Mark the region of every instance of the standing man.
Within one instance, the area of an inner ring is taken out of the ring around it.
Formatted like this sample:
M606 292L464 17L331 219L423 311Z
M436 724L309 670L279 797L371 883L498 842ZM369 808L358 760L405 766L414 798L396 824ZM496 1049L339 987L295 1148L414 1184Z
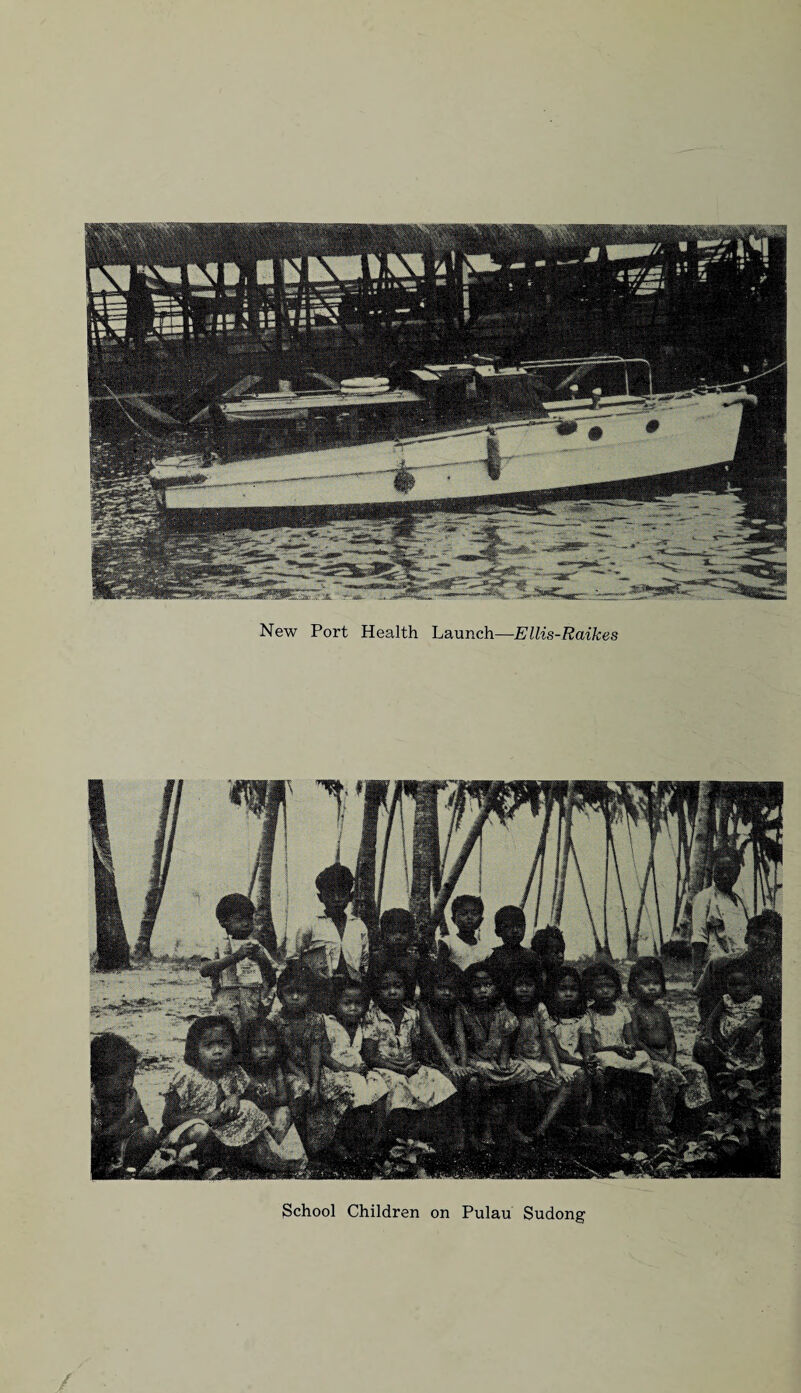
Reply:
M748 918L744 902L734 890L741 868L739 856L735 848L726 845L715 854L712 871L713 881L712 885L698 892L693 901L691 942L693 981L696 986L707 963L716 958L739 955L745 951L745 937Z

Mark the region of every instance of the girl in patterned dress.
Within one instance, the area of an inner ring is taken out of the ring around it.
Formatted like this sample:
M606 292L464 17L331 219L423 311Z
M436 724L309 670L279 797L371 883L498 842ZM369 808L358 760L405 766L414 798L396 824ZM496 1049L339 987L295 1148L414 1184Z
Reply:
M652 1131L661 1137L669 1134L677 1102L680 1097L687 1109L695 1109L708 1105L710 1096L705 1070L696 1063L677 1065L677 1047L673 1026L665 1001L667 992L663 965L657 957L643 957L634 964L629 975L628 992L632 1002L631 1012L636 1040L650 1058L654 1075L648 1119Z
M246 1097L257 1105L268 1119L269 1133L276 1150L276 1171L281 1167L286 1175L302 1175L307 1168L307 1157L291 1113L289 1092L281 1060L281 1047L277 1027L265 1014L245 1023L241 1043L242 1062L249 1076Z
M387 1118L389 1126L396 1134L405 1135L423 1130L413 1126L407 1114L427 1114L440 1142L450 1150L454 1149L453 1126L453 1105L446 1107L456 1096L455 1084L441 1071L421 1061L421 1032L419 1011L407 1003L405 979L397 969L386 969L374 982L373 1002L366 1015L363 1030L363 1055L369 1067L380 1075L387 1087Z
M526 1104L534 1103L542 1114L534 1132L535 1137L542 1138L567 1101L581 1095L581 1085L563 1071L553 1036L553 1029L548 1010L540 998L540 973L538 968L523 963L510 981L510 994L518 1025L512 1048L512 1060L523 1060L534 1076L528 1086ZM524 1131L517 1127L513 1118L510 1125L514 1141L528 1140Z
M168 1087L163 1115L163 1125L169 1144L178 1146L195 1145L199 1156L212 1160L235 1159L268 1173L280 1171L275 1146L270 1135L270 1119L245 1096L249 1083L248 1075L239 1062L238 1038L234 1026L226 1016L210 1016L195 1019L188 1029L183 1066L177 1070Z
M607 1126L619 1119L624 1125L630 1123L636 1133L644 1129L649 1108L653 1078L653 1067L646 1051L638 1047L630 1012L621 1002L622 984L616 969L606 961L590 964L583 974L583 981L589 1004L581 1026L579 1038L583 1058L591 1080L596 1119Z
M743 1077L762 1073L765 1068L764 1039L764 1009L762 995L756 992L752 975L747 964L742 959L731 961L725 979L726 991L708 1018L696 1043L694 1054L704 1064L714 1085L718 1085L726 1075Z
M361 983L336 978L332 986L332 1014L324 1016L325 1038L322 1057L321 1092L324 1108L327 1104L334 1149L342 1159L350 1160L355 1155L369 1157L376 1152L383 1130L388 1086L377 1071L369 1069L362 1055L364 1018L368 1003L367 988ZM328 1080L337 1084L335 1094Z
M330 1051L323 1014L310 1007L316 984L311 971L301 963L291 962L278 979L277 992L281 1005L273 1020L278 1030L294 1117L308 1153L314 1154L326 1149L333 1141L340 1120L351 1106L352 1090L346 1074L332 1069L323 1061Z
M572 1084L571 1100L575 1102L580 1120L585 1118L590 1094L589 1082L581 1050L580 1037L586 1011L586 1000L580 973L575 967L563 966L554 971L548 1003L552 1039L559 1060L562 1076Z
M511 1058L512 1044L518 1028L518 1021L503 1001L486 962L472 963L464 973L466 999L462 1007L462 1018L467 1046L467 1065L476 1082L478 1093L470 1121L471 1144L481 1151L493 1146L497 1134L509 1117L518 1112L521 1101L520 1089L531 1082L538 1072L530 1067L527 1061ZM516 1122L512 1122L512 1131L519 1130Z

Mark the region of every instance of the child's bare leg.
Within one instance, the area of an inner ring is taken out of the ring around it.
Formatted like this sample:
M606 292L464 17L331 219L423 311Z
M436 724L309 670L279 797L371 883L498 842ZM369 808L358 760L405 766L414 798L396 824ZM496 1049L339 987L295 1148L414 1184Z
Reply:
M563 1080L551 1095L549 1103L544 1115L536 1128L535 1135L542 1138L549 1127L571 1096L572 1088L571 1081Z
M532 1108L532 1104L536 1105L540 1100L540 1092L538 1086L534 1081L513 1090L507 1107L507 1125L509 1136L516 1144L525 1146L530 1144L531 1138L522 1125L522 1121L530 1119Z
M146 1164L157 1149L159 1144L159 1138L157 1132L150 1126L140 1128L126 1141L123 1154L125 1167L138 1170Z

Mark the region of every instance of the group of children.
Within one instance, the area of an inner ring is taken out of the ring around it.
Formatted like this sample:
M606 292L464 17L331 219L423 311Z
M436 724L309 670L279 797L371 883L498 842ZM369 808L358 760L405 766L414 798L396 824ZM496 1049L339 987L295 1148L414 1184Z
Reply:
M451 905L455 932L443 934L432 954L420 954L412 914L399 908L382 914L379 939L363 976L335 952L314 960L319 971L296 955L283 968L253 934L253 906L242 896L225 896L216 912L226 936L223 954L202 964L201 974L211 979L213 1013L191 1021L182 1062L168 1085L160 1135L150 1127L133 1085L137 1054L126 1040L105 1033L92 1041L93 1175L145 1174L165 1152L208 1173L217 1167L282 1176L303 1176L311 1160L327 1155L368 1171L390 1138L409 1137L431 1141L445 1169L465 1149L484 1153L500 1145L530 1154L555 1125L660 1136L672 1129L678 1109L701 1110L710 1103L709 1079L731 1069L755 1074L764 1069L761 998L742 963L732 961L721 1000L696 1047L696 1059L679 1064L661 960L641 957L630 969L626 1004L620 974L609 960L594 960L582 969L564 963L565 941L557 928L535 932L530 948L522 948L526 918L517 906L505 906L494 916L498 944L491 952L478 936L484 908L479 897L461 895Z

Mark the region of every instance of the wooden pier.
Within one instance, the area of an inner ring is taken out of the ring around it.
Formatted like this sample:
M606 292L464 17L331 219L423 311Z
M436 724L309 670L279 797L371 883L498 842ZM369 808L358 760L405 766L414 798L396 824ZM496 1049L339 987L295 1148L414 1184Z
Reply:
M169 224L88 224L86 230L87 336L90 396L94 419L124 420L125 412L150 419L154 426L187 423L204 405L253 377L269 386L315 374L336 379L367 373L398 374L429 359L452 360L477 352L509 362L517 359L604 351L652 359L658 389L687 385L688 375L720 378L785 358L786 229L774 226L718 226L467 224Z

